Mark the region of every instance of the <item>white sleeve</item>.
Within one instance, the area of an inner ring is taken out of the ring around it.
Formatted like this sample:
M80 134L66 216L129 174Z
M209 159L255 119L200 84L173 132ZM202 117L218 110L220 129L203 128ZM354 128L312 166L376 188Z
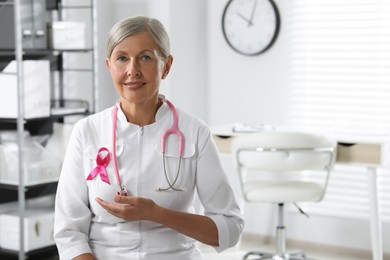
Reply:
M91 218L91 212L89 208L88 195L88 191L83 171L83 138L82 134L83 130L79 121L74 127L68 145L67 151L64 160L56 194L55 211L54 237L59 253L61 260L66 260L71 259L81 254L91 252L88 242L88 237Z
M235 245L238 241L244 226L244 220L242 219L240 209L238 205L232 188L228 180L221 162L217 148L208 129L204 132L199 134L199 143L198 147L199 151L197 169L197 191L201 202L205 210L205 214L213 220L217 226L219 239L219 246L215 248L217 252L220 252Z

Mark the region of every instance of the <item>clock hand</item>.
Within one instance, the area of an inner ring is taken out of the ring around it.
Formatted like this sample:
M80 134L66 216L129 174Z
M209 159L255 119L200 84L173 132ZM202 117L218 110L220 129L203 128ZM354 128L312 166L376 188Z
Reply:
M243 15L241 13L237 12L237 15L247 22L250 23L250 20Z
M255 0L254 3L252 10L250 19L248 25L248 27L252 25L253 25L253 21L252 23L254 16L254 15L257 5L257 0Z

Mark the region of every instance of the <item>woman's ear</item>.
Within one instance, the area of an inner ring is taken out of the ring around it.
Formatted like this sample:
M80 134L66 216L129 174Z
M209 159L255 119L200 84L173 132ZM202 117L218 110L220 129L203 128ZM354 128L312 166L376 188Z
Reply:
M171 66L172 66L173 60L173 56L171 55L169 55L166 62L165 63L165 64L162 75L162 79L165 79L168 74L169 74Z
M109 60L107 57L105 60L106 66L109 70L110 68Z

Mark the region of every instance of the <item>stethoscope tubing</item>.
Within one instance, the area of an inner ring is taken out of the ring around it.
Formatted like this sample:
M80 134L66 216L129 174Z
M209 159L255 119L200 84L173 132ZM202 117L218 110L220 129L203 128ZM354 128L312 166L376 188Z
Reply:
M172 112L173 116L173 122L172 127L165 131L162 136L161 141L161 146L163 157L163 165L165 178L169 187L163 188L157 187L155 191L167 191L171 190L176 191L185 191L185 188L176 188L175 185L178 179L180 173L181 165L182 158L184 149L184 136L178 127L178 117L177 112L173 104L163 96L161 95L158 97L164 102L166 102ZM176 134L179 139L179 160L175 178L172 182L170 181L166 164L166 141L169 135ZM113 107L112 116L112 144L113 164L115 175L116 181L119 187L118 195L128 195L127 190L123 187L119 173L117 160L116 153L117 125L117 113L119 104L117 104Z
M161 143L162 153L165 154L165 150L166 142L167 137L171 134L176 134L179 138L179 157L182 157L184 148L183 146L184 144L184 137L178 127L178 117L177 112L173 104L168 100L164 98L166 103L167 103L173 114L173 122L172 127L167 130L167 131L163 133Z
M164 153L163 155L163 160L164 174L167 182L169 186L166 188L158 188L155 190L160 191L167 191L171 189L175 191L185 191L185 189L181 188L175 188L174 186L178 178L180 172L181 162L182 157L180 155L178 165L176 172L176 176L173 182L172 183L169 179L169 177L167 174L166 161L166 157Z
M117 121L117 113L118 109L117 105L115 105L112 112L113 121L112 124L112 139L113 145L112 149L113 157L113 164L116 180L117 183L119 187L119 191L118 194L126 196L128 195L126 189L122 186L121 179L119 173L116 154L116 149Z

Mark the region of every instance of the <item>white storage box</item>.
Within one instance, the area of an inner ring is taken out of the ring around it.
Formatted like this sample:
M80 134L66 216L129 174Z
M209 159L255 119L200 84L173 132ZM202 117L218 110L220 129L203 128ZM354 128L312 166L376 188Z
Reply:
M23 79L24 83L24 118L28 119L35 118L46 117L50 116L50 65L48 60L25 60L23 63L23 70L24 75ZM6 66L6 68L2 71L9 74L4 74L0 73L0 118L12 118L14 119L18 117L18 98L16 69L17 63L13 61Z
M26 252L55 244L53 237L54 217L54 207L46 208L33 208L25 210L24 229L24 251ZM0 216L0 247L5 249L16 250L18 251L20 246L19 212L15 209L1 215Z
M23 181L25 186L27 186L58 181L61 168L61 160L50 153L40 144L25 137L23 153L23 160L24 174ZM0 183L18 185L19 183L19 166L18 147L15 141L3 141L0 144Z
M53 49L61 50L80 49L86 49L85 30L85 23L79 22L56 21L51 24L49 28L49 46Z

